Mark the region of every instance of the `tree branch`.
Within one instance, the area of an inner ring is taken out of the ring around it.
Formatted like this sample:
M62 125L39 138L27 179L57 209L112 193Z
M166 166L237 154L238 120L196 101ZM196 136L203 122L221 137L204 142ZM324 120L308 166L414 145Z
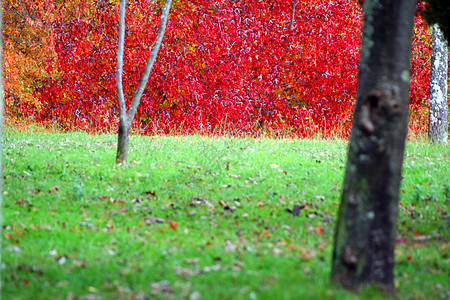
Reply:
M128 128L130 128L131 124L136 112L142 96L148 81L150 73L152 69L157 56L158 51L161 45L162 41L165 31L167 23L172 0L166 0L163 10L160 23L159 30L148 59L144 70L140 80L139 84L135 93L127 115Z

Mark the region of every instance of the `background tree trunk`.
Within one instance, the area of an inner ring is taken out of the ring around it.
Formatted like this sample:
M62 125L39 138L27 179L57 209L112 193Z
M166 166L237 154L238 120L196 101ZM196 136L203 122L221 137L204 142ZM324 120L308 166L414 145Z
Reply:
M292 31L294 26L295 20L295 11L296 5L295 0L293 0L292 3L291 18L290 25L289 29Z
M125 38L125 22L126 0L120 0L119 36L117 57L116 84L117 96L119 104L119 118L118 145L116 159L116 163L119 164L126 163L128 158L129 138L129 133L131 129L132 123L141 99L149 78L150 73L156 60L157 54L162 42L167 23L172 0L166 0L162 13L157 36L154 43L150 54L129 108L127 111L123 90L122 78L123 70L124 36Z
M399 191L408 117L408 99L411 43L415 5L415 1L407 0L381 0L375 1L365 0L364 5L364 21L357 96L349 148L347 164L336 231L331 274L332 281L340 284L349 289L356 289L365 285L376 285L388 293L394 293L394 249L396 237Z
M438 25L434 23L433 27L432 38L432 52L431 61L430 84L429 109L429 118L428 137L431 142L448 143L448 119L447 121L448 107L447 95L448 87L448 57L447 42L444 38L443 34Z

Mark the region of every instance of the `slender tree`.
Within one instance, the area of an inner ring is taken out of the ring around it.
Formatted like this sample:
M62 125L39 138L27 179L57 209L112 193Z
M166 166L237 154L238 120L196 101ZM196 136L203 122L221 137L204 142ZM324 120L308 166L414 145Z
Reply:
M412 29L416 2L412 0L366 0L363 5L364 19L357 97L351 133L347 164L335 236L331 275L332 281L340 284L349 289L355 289L367 285L375 285L389 293L394 293L394 249L396 237L399 191L408 117L408 99Z
M120 0L119 40L118 45L116 79L117 96L119 104L119 117L118 140L118 144L116 162L118 164L126 163L128 158L129 134L132 124L135 115L141 99L149 78L150 73L152 69L165 32L172 0L166 0L162 13L158 33L153 45L141 78L130 105L128 111L124 97L122 80L123 68L124 41L125 37L125 22L126 0Z
M448 107L447 95L448 87L448 58L447 43L441 30L440 29L438 24L433 24L431 65L430 80L429 110L428 137L432 142L447 143L448 141L448 119L447 121Z

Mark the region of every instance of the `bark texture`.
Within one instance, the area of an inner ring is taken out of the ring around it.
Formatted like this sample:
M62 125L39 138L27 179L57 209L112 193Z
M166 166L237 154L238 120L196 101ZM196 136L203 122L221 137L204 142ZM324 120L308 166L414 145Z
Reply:
M119 164L126 163L128 160L129 137L129 131L131 129L127 127L125 122L119 122L118 135L118 145L116 159L116 163Z
M119 118L118 145L116 159L116 163L119 164L126 163L128 158L129 138L129 133L131 129L132 123L149 78L150 73L156 60L157 54L162 43L167 23L172 0L166 0L162 13L157 36L155 40L139 83L128 110L127 109L123 92L122 76L123 72L123 58L124 48L125 26L125 22L126 0L120 0L119 34L116 75L116 84L117 96L119 104Z
M428 137L431 142L448 143L448 118L447 120L448 108L447 94L448 88L448 59L447 42L444 38L443 34L438 25L434 23L433 27L432 38L432 54L431 61L430 84L429 107L429 118Z
M394 251L396 236L399 192L408 118L408 99L410 64L410 54L415 1L407 0L365 0L363 9L364 20L358 88L347 163L335 236L331 277L333 281L349 289L357 290L360 286L375 285L389 293L394 293Z

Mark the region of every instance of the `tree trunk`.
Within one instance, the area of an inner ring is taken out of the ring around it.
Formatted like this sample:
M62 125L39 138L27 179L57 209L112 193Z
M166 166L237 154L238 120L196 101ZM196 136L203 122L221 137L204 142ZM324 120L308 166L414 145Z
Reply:
M447 115L448 111L447 90L448 55L447 48L447 43L442 32L437 24L433 24L432 43L432 51L431 62L430 83L429 110L429 120L428 137L431 142L448 143L448 124Z
M408 118L408 101L411 43L415 5L415 1L407 0L383 0L373 1L365 0L364 5L364 20L358 88L347 163L335 236L331 276L332 281L353 290L366 285L375 285L389 293L394 293L394 249L396 237L399 192Z
M295 0L293 0L292 3L291 18L290 25L289 29L292 31L294 26L295 20L295 11L296 5Z
M118 145L116 158L116 162L117 164L121 164L126 163L128 159L129 137L129 132L130 128L128 128L125 122L121 122L119 123L118 134Z
M149 56L141 78L130 105L128 111L127 110L123 90L122 76L123 72L123 58L124 48L125 26L125 22L126 0L120 0L119 36L117 58L116 81L116 87L119 106L119 118L118 141L118 145L116 159L116 164L121 164L126 163L128 158L129 136L133 120L148 81L150 73L156 60L157 54L161 45L167 23L172 0L166 0L162 13L158 33Z
M117 56L116 79L116 88L119 107L119 116L118 139L118 144L116 158L116 164L122 164L127 162L128 155L129 139L129 131L131 127L129 128L128 124L127 115L127 110L123 90L123 84L122 80L123 70L124 43L125 35L125 20L126 4L126 0L120 0L119 34L118 49Z

